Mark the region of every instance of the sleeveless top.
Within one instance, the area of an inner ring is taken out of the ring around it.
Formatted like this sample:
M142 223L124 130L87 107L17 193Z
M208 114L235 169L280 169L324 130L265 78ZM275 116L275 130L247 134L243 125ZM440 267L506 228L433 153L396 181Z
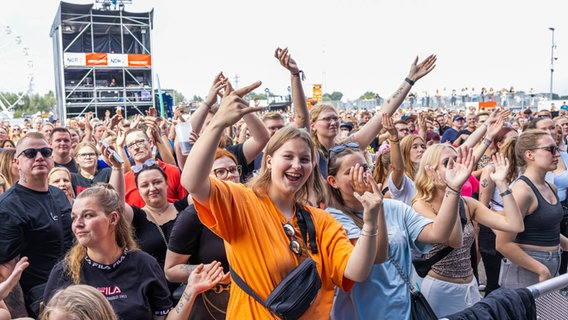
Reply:
M468 218L466 223L464 220L465 216L466 218L464 205L460 197L460 204L459 208L460 212L460 218L462 218L463 236L463 244L460 248L455 248L445 257L430 268L441 276L451 278L466 278L473 274L473 271L471 263L471 248L473 244L475 236L473 222ZM430 258L439 251L447 247L447 244L436 244L429 253L425 255L426 258Z
M525 230L517 235L514 243L541 246L557 246L560 242L560 225L563 215L563 209L557 195L546 181L546 183L551 189L555 196L556 204L552 205L545 200L539 191L527 177L523 176L518 178L524 181L533 191L537 199L538 204L536 209L530 214L525 216L524 221Z

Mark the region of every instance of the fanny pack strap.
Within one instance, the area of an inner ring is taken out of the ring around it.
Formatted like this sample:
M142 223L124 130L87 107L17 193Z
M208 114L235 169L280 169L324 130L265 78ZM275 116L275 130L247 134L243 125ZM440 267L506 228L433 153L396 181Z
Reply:
M301 205L297 205L297 211L298 224L300 228L301 233L304 239L305 245L309 240L309 245L312 253L318 253L315 228L313 221L309 212L306 211ZM229 267L232 279L240 288L262 305L266 308L265 301L260 298L246 283L235 271L229 264Z

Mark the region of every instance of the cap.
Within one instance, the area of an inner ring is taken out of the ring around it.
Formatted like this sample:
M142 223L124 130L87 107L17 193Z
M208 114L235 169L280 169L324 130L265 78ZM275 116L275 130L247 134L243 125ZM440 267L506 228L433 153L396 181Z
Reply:
M401 120L406 122L411 121L416 121L417 117L415 114L406 114L401 117Z
M459 115L455 115L453 118L453 121L460 120L461 120L465 121L465 118Z
M353 130L354 126L352 122L344 122L340 124L340 128L346 128L350 131Z

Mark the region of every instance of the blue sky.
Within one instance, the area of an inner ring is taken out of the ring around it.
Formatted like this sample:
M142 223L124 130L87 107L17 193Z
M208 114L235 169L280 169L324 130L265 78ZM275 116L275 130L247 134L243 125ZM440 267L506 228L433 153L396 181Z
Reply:
M548 27L555 27L556 57L554 79L554 93L568 94L568 20L565 1L517 1L403 0L395 1L367 0L263 1L257 0L221 1L133 0L126 10L140 12L155 9L153 37L153 65L163 88L174 88L190 98L193 94L205 96L214 75L221 70L232 79L238 74L240 86L260 79L264 83L256 92L263 92L265 87L276 93L286 94L290 78L272 55L277 46L288 47L306 74L305 89L311 96L311 84L323 82L323 92L342 91L346 98L356 98L366 91L378 92L383 96L390 94L403 80L414 56L424 57L431 53L438 54L438 64L432 74L416 84L415 89L420 95L425 90L432 94L437 89L451 89L491 87L498 90L504 87L527 91L532 88L537 92L549 92L550 82L551 32ZM8 26L19 35L30 51L34 63L35 93L44 93L54 88L53 53L49 30L60 1L52 0L23 0L6 3L0 13L0 25ZM0 52L0 72L12 75L9 59ZM94 2L78 0L72 3L90 3Z

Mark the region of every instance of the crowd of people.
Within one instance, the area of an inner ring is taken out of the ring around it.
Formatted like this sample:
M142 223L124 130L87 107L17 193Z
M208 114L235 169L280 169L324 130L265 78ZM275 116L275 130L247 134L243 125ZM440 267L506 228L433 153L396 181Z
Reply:
M482 110L454 108L448 112L435 108L418 113L401 107L415 84L435 69L436 55L414 60L395 92L377 110L339 110L325 103L308 107L302 87L302 71L287 49L276 48L275 57L289 76L294 112L269 112L244 97L260 86L260 81L236 90L222 73L216 74L207 97L192 114L183 114L179 107L170 120L159 116L154 108L128 119L109 112L100 120L87 113L84 118L65 119L66 127L41 120L0 128L0 286L0 319L24 318L57 319L271 319L282 316L282 311L270 303L272 297L282 293L293 280L289 275L300 272L315 282L316 289L298 285L296 295L309 300L294 302L295 318L319 319L411 319L411 283L420 289L439 318L461 312L499 288L522 288L566 272L568 190L568 110L513 113L504 107ZM178 137L174 126L189 121L193 130L188 137ZM438 259L424 274L417 273L419 260ZM487 275L481 286L477 268L481 260ZM190 139L191 151L183 152L178 141Z

